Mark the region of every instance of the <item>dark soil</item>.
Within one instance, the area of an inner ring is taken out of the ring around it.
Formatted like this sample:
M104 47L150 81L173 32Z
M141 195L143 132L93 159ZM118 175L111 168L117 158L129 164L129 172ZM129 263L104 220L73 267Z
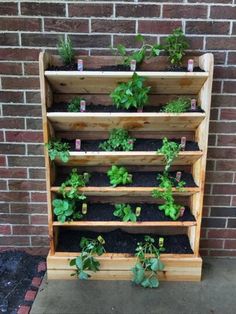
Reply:
M146 187L154 187L159 186L160 182L157 178L159 174L162 174L162 172L158 172L152 171L154 172L130 172L133 176L133 181L132 183L127 185L127 187L141 187L139 186ZM94 187L110 186L110 182L108 177L106 173L102 172L91 172L91 177L87 186L96 186ZM180 179L186 183L185 187L196 187L196 185L191 174L183 171L181 171L182 174ZM62 175L59 172L59 176L56 180L55 185L58 186L60 185L68 178L69 174L68 172L68 175ZM174 178L176 177L176 172L170 172L170 176ZM178 181L174 180L173 181L176 187Z
M114 204L102 203L88 203L88 210L86 215L80 220L87 221L121 221L120 218L113 215L115 208ZM136 218L138 222L147 221L174 221L169 217L165 216L164 212L158 209L158 204L139 204L131 203L131 207L134 212L137 206L140 206L142 210L140 216ZM186 207L183 216L176 221L195 221L194 217L191 213L189 208ZM78 203L77 209L81 210L82 205Z
M133 151L156 151L162 147L162 139L137 139L134 143L134 147ZM100 147L99 149L99 144L104 142L106 140L82 140L81 143L81 151L103 151ZM199 151L199 148L197 143L193 141L187 141L185 150L188 151ZM70 144L70 149L71 151L75 151L75 141L71 141L64 139L61 140L67 142ZM168 139L180 144L181 140L176 140Z
M86 112L97 112L116 113L123 113L127 112L128 113L132 113L137 112L137 109L130 109L128 110L118 109L114 106L116 105L109 105L95 104L91 103L86 105ZM68 104L69 103L61 102L60 103L56 103L51 107L48 110L48 112L67 112ZM159 107L155 106L144 106L143 111L144 112L161 112L162 106ZM195 111L190 109L185 112L187 112L191 113L200 112L205 112L199 107L197 107Z
M99 235L102 235L106 242L104 246L107 253L126 253L135 254L135 250L138 242L143 241L146 234L133 234L125 232L120 229L104 233L100 233L88 231L73 230L69 230L65 228L60 230L57 251L74 252L80 252L80 245L79 245L81 237L95 238ZM164 241L165 253L175 254L192 254L193 252L190 246L189 240L187 235L179 234L181 235L172 235L164 236ZM157 240L158 244L158 240L161 235L153 234L148 234L153 237Z
M0 253L0 313L17 314L18 306L23 304L31 306L31 302L24 301L24 297L27 290L37 290L36 288L30 287L33 277L38 276L37 267L40 261L44 261L43 257L39 256L34 256L18 251L8 251Z

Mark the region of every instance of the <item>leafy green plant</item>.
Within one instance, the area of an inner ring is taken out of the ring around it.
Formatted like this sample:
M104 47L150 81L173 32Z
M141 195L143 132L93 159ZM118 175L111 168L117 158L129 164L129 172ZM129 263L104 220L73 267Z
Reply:
M131 183L132 183L132 174L129 174L126 168L124 167L119 167L114 165L108 170L107 174L110 180L110 184L114 187L115 187L118 185L125 185Z
M106 151L129 151L133 150L133 144L135 141L135 139L130 137L127 130L121 128L117 128L110 131L109 138L108 140L104 142L99 144L99 148L100 148Z
M191 99L189 98L184 97L180 97L178 98L173 100L167 103L164 107L162 111L168 113L179 113L186 112L189 107L190 107L191 103Z
M105 247L104 249L105 240L101 237L103 236L99 236L95 239L93 239L82 237L80 242L80 246L82 250L80 255L74 259L73 258L70 262L70 266L75 266L76 267L76 271L72 275L72 276L76 275L79 279L87 279L92 276L91 275L85 271L91 271L95 272L99 270L100 265L99 261L94 257L97 256L101 256L104 252L105 254Z
M115 204L115 212L114 210L113 215L122 219L122 221L128 222L129 221L136 222L137 220L136 214L133 211L130 205L128 204L120 203L122 204Z
M160 185L158 186L164 190L160 191L155 189L152 192L152 197L160 199L162 199L166 202L162 205L159 205L159 209L164 211L165 215L168 216L174 220L178 219L180 215L180 209L182 206L175 203L172 190L175 185L174 184L172 180L168 177L168 173L166 172L165 171L163 175L159 175L158 178L160 181ZM179 181L179 182L175 180L177 183L176 189L180 191L183 191L183 186L184 188L185 182L183 181Z
M132 269L133 275L133 281L136 285L140 285L145 288L157 288L159 285L158 275L158 271L162 271L164 269L164 265L160 259L160 252L162 252L166 249L163 247L158 248L155 244L155 239L149 236L144 236L144 243L142 242L137 243L136 253L137 261L135 265ZM150 254L153 256L148 256Z
M64 143L59 139L54 139L44 145L47 148L50 159L53 160L57 157L66 163L69 159L69 149L70 147L68 143Z
M74 97L68 105L67 110L69 112L80 112L80 104L81 100L85 100L83 98L79 97L75 97L75 99Z
M74 200L63 199L54 199L52 203L52 204L54 208L54 213L57 217L57 220L63 223L66 221L74 220L78 220L82 218L82 214L80 212L76 212L76 205Z
M74 49L73 51L72 43L69 37L65 40L61 39L58 44L57 49L58 47L58 52L65 65L71 64L74 58Z
M152 57L157 56L160 54L160 46L159 44L151 45L146 43L144 38L141 34L137 34L139 35L136 35L136 41L142 42L141 43L141 47L133 52L134 53L128 54L128 53L124 45L119 44L116 48L119 55L123 56L123 63L128 66L130 65L131 60L136 60L137 64L141 64L144 60Z
M148 103L148 93L150 89L150 87L145 87L144 84L145 79L137 74L135 72L132 77L132 79L127 82L123 82L119 84L116 88L111 94L111 95L113 102L117 108L125 109L136 108L136 109L141 108Z
M176 143L177 142L170 141L165 137L163 140L162 147L156 152L159 154L164 154L165 161L166 163L165 167L165 171L168 171L175 158L177 157L181 148L181 145Z
M171 34L165 39L165 43L162 47L164 50L168 55L170 63L176 67L180 66L182 64L182 60L186 50L189 46L185 36L181 28L178 28L173 30Z
M76 168L73 168L68 179L64 182L61 184L60 191L62 194L64 198L73 199L78 199L82 200L86 199L86 196L85 195L80 193L78 190L79 187L83 187L89 182L90 174L86 173L80 174L79 175ZM67 189L67 187L70 187L70 189Z

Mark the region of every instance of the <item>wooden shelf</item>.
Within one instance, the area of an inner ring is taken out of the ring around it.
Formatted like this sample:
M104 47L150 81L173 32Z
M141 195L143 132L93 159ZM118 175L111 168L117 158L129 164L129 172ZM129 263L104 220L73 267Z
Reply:
M87 131L91 130L98 131L106 131L115 128L124 128L130 130L157 131L193 131L198 127L205 117L205 113L183 113L179 114L163 113L79 113L57 112L51 112L46 115L56 131Z
M74 227L120 227L118 228L127 227L141 227L139 228L146 227L159 227L157 226L164 227L187 227L196 226L196 221L153 221L137 222L133 222L111 221L78 221L61 223L56 221L57 222L53 222L53 226Z
M128 152L74 152L74 151L70 153L69 161L67 163L63 163L62 161L57 158L55 161L57 165L71 166L88 165L102 165L109 166L113 164L120 165L142 165L146 164L153 165L164 165L164 158L162 154L158 154L152 151L148 152L140 152L136 151ZM199 159L204 154L200 151L187 151L185 152L180 152L178 156L174 161L173 165L191 165Z

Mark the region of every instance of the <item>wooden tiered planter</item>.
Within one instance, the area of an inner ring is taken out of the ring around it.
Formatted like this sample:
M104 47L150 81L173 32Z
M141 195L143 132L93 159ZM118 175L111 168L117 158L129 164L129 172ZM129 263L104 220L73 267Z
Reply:
M153 169L163 169L164 159L162 155L157 155L155 151L108 152L80 151L71 151L69 161L65 164L57 159L52 163L49 159L47 151L45 153L47 179L48 213L50 244L50 250L47 261L49 279L70 279L73 271L68 262L73 257L78 256L79 252L59 251L58 247L59 235L62 229L70 228L76 230L91 230L101 232L120 228L132 233L187 234L193 254L162 254L161 259L165 265L165 269L159 275L160 280L187 281L196 281L201 280L202 260L199 254L199 246L203 201L206 162L208 141L208 132L211 97L213 66L213 54L206 54L194 58L195 65L200 67L205 72L175 72L159 71L167 66L167 58L163 57L156 58L144 64L142 69L136 73L146 78L146 85L151 86L150 95L150 105L158 106L173 96L186 95L196 98L204 112L175 114L154 112L132 113L88 113L55 112L50 110L56 102L71 100L75 95L81 95L88 101L99 101L104 104L109 105L111 101L108 96L120 82L126 81L132 77L133 72L71 71L52 71L46 70L52 65L61 65L57 56L41 53L39 59L44 139L45 144L55 136L64 138L99 139L107 138L108 131L117 127L127 128L134 136L163 138L163 136L179 138L184 135L190 140L195 140L199 146L199 151L182 151L174 162L175 169L188 169L192 175L197 187L188 187L182 192L174 190L175 195L184 197L196 221L151 221L139 222L95 221L78 221L62 223L54 220L52 205L52 200L59 191L59 186L55 185L55 178L60 175L60 168L71 166L87 170L91 167L97 171L106 171L107 167L113 164L131 166L138 166L141 172L143 167ZM87 186L80 189L92 200L107 202L118 200L134 202L154 201L151 197L151 192L154 187L142 187L141 181L139 187L103 187ZM133 254L108 253L98 258L101 264L101 270L93 275L91 279L124 280L132 278L130 269L134 266L136 259ZM101 65L118 64L121 59L116 57L84 57L84 65L96 68Z

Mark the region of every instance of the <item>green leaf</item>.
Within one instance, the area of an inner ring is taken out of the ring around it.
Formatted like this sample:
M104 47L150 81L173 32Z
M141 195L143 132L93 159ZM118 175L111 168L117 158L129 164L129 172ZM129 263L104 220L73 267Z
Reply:
M83 271L79 273L79 279L83 280L87 280L90 276L85 272L84 273Z

